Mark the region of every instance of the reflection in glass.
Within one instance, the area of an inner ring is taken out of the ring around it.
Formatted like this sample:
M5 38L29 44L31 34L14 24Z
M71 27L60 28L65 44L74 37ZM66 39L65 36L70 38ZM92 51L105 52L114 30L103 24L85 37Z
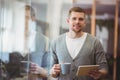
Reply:
M48 1L45 1L45 3L41 3L41 0L31 0L0 0L0 80L7 80L7 78L10 80L18 79L22 80L24 79L28 79L28 71L27 73L26 71L27 75L22 75L21 72L22 67L20 62L23 61L29 61L29 60L37 64L42 67L46 68L47 66L47 61L49 45L49 38L48 40L49 34L49 26L46 18L47 14L47 5ZM35 10L35 17L31 7L28 12L26 9L26 5L33 7ZM4 72L4 74L1 73ZM8 76L9 74L9 78ZM35 80L35 78L33 79Z

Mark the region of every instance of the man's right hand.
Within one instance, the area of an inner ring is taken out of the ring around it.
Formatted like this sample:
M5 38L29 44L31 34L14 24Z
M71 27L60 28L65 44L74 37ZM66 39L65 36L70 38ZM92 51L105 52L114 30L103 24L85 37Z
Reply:
M52 77L56 78L60 73L61 71L60 64L54 64L54 65L51 70L51 72L50 72Z

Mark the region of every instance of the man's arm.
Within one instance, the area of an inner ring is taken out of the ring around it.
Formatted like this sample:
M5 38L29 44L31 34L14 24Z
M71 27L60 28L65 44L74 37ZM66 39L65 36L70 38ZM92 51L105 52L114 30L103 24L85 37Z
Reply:
M94 44L94 49L95 59L95 63L98 65L100 65L99 70L93 70L90 72L90 76L94 78L96 80L106 76L108 72L108 67L106 58L104 50L102 45L98 39L97 38Z
M90 76L96 80L98 80L105 77L107 74L108 73L106 69L101 69L99 70L92 70L89 72L89 76Z
M50 69L49 74L50 76L55 78L58 77L58 76L60 72L60 63L59 65L58 60L55 49L55 43L52 43L51 47L50 48L50 58L51 56L50 61Z

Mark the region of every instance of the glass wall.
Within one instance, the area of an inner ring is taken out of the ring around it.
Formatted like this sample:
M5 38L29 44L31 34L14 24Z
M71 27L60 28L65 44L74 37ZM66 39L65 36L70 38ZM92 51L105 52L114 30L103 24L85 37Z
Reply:
M25 27L25 6L26 4L30 4L30 1L14 0L0 0L0 64L1 62L0 71L0 79L3 80L10 80L14 79L18 77L22 77L21 72L21 65L20 61L24 60L24 58L25 54L26 54L24 49L25 45L24 43L25 41L24 33Z
M41 67L46 69L49 64L48 53L49 55L49 47L50 41L57 37L59 35L64 32L64 28L62 27L65 27L65 30L69 28L66 27L66 23L65 18L68 16L63 14L66 13L67 15L67 11L66 10L70 8L72 5L72 0L57 0L59 1L53 0L0 0L0 80L36 80L41 79L40 75L39 77L35 75L31 74L30 75L28 69L29 71L28 63L30 63L31 62L36 64ZM25 66L27 66L26 68L25 70ZM60 17L63 16L65 17Z
M49 56L48 58L49 50L49 46L50 42L56 38L61 34L66 32L69 28L68 24L66 22L68 11L72 6L79 6L85 9L87 16L86 15L87 22L86 26L84 30L85 31L89 33L93 33L91 32L92 26L92 17L96 17L94 23L95 21L95 36L99 38L103 45L105 50L109 65L109 80L112 80L113 74L113 64L114 58L113 60L114 48L114 42L115 12L115 0L111 0L114 2L107 4L109 3L105 1L107 0L96 0L95 2L96 4L93 10L94 0L0 0L0 80L28 80L28 78L34 80L40 79L40 77L32 75L29 76L29 72L24 70L24 66L23 64L27 62L27 64L30 62L37 64L43 68L47 68L49 64ZM120 41L120 29L119 27L118 30L118 46L117 69L119 68L120 46L119 47ZM117 71L117 80L119 80L119 73L120 71ZM120 22L120 5L119 7L119 24ZM92 13L95 8L95 15L92 15ZM120 27L120 23L119 26Z

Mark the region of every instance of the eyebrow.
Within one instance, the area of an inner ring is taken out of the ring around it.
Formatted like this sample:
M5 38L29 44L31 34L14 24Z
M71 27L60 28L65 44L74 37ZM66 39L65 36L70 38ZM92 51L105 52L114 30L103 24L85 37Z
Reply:
M86 18L77 18L80 20L84 20ZM76 17L71 18L74 19L76 19Z

